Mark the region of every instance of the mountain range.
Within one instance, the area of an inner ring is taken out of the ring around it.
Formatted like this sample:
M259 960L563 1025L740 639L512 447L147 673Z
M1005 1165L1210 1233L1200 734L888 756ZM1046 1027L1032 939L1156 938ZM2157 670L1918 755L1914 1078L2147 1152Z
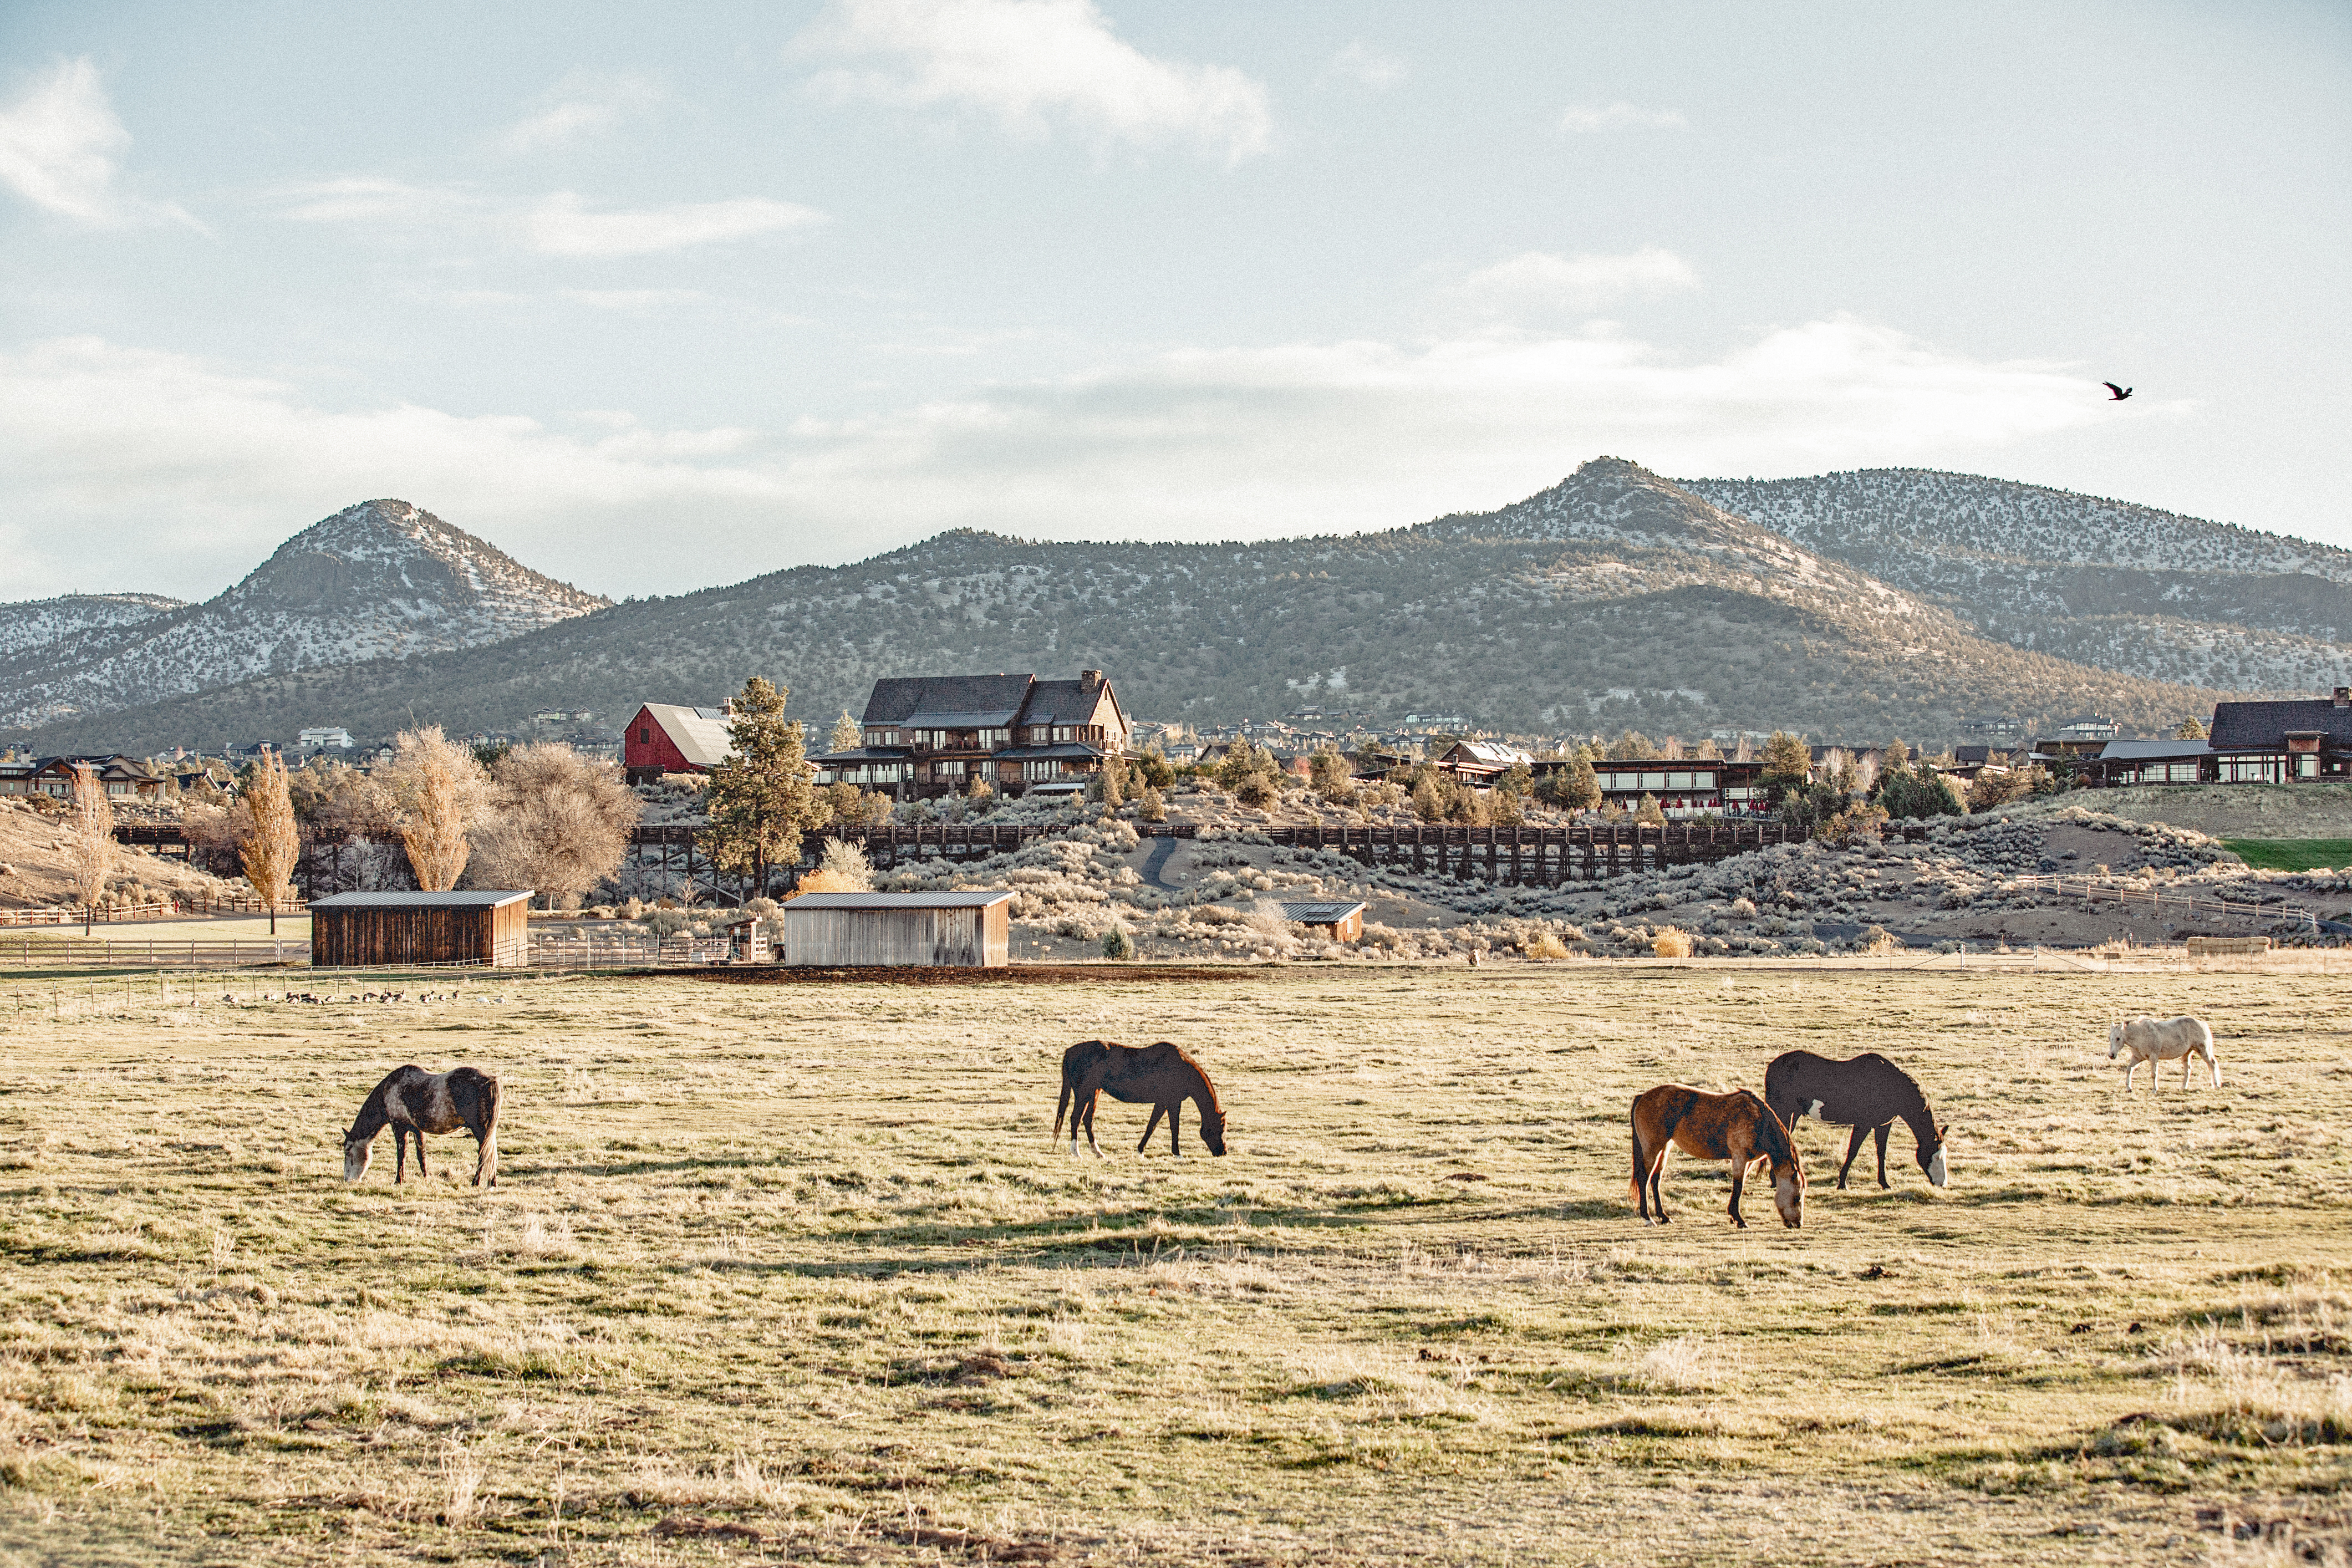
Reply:
M1411 710L1465 713L1486 727L1520 731L1799 729L1818 738L1949 739L1986 715L2051 721L2099 710L2142 732L2164 732L2229 691L2305 691L2352 679L2352 552L2126 504L1969 475L1885 469L1793 480L1669 480L1621 458L1594 458L1558 485L1509 507L1378 532L1223 544L1045 543L960 530L845 567L797 567L702 592L610 605L526 571L487 545L399 501L370 501L304 531L243 584L203 606L46 611L60 630L47 643L9 644L44 606L0 606L0 688L14 742L43 750L205 748L336 723L369 738L426 721L460 731L524 732L534 710L593 710L609 728L644 700L713 704L759 673L793 688L792 712L819 723L859 705L875 678L944 670L1110 670L1132 715L1204 723L1318 706L1397 720ZM286 630L276 642L237 631L257 616Z

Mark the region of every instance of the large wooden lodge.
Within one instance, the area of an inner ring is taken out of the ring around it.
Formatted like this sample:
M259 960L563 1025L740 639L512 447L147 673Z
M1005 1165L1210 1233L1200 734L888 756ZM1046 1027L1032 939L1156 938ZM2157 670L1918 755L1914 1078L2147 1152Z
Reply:
M902 800L966 794L979 781L1005 795L1074 793L1113 755L1126 751L1131 727L1102 670L1086 669L1075 679L1041 679L1031 674L895 678L877 681L862 716L860 748L813 756L819 784L848 783Z

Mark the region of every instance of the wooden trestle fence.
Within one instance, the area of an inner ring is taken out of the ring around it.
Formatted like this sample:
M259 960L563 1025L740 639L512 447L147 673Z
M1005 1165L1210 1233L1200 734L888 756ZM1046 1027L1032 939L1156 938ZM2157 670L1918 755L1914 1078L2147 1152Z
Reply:
M1710 863L1776 845L1804 841L1804 832L1780 822L1476 827L1447 825L1269 826L1248 829L1244 841L1338 852L1370 867L1408 867L1417 874L1517 885L1556 886L1678 865ZM1056 836L1067 829L1052 826L940 825L832 829L810 838L803 864L813 865L824 837L858 843L879 868L926 858L976 859L1013 851L1032 838ZM1197 838L1195 826L1146 825L1137 829L1145 837ZM1916 839L1926 836L1923 825L1889 826L1889 835Z
M1779 844L1802 842L1802 831L1778 821L1495 826L1441 825L1267 826L1234 835L1247 842L1338 852L1370 867L1410 868L1414 873L1517 886L1558 886L1680 865L1710 863ZM975 860L1014 851L1034 839L1061 837L1067 825L937 824L877 826L835 826L803 835L800 869L814 868L828 837L857 844L878 868L888 868L927 859ZM643 880L653 892L688 886L728 900L749 894L743 879L721 873L698 841L698 824L665 824L635 827L623 880ZM295 881L314 897L352 886L351 860L365 847L306 838ZM120 840L186 855L190 849L176 825L119 827ZM1195 838L1201 830L1187 825L1139 825L1144 838ZM1888 837L1923 837L1924 824L1889 825Z

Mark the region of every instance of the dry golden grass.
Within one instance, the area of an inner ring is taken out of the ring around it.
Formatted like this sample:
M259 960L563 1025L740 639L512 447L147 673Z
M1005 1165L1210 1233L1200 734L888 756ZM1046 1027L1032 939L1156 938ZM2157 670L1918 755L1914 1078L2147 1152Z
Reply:
M717 985L684 978L475 978L445 1007L219 1006L152 980L7 981L0 1016L0 1561L674 1563L726 1560L1173 1562L2280 1562L2345 1530L2352 1300L2347 1289L2346 977L1618 966L1238 971L1230 982L926 988ZM1645 1232L1627 1205L1626 1103L1654 1082L1756 1086L1775 1050L1884 1051L1913 1068L1952 1127L1953 1187L1931 1193L1895 1131L1891 1191L1834 1191L1831 1133L1801 1128L1814 1184L1805 1230L1727 1227L1723 1171L1676 1162L1664 1184L1677 1223ZM1047 1139L1060 1048L1092 1035L1182 1041L1217 1075L1232 1119L1230 1159L1137 1158L1143 1112L1104 1107L1105 1162L1072 1161ZM340 1183L339 1131L377 1077L400 1061L489 1066L505 1079L501 1186L473 1191L467 1140L435 1139L433 1181ZM2215 1020L2227 1086L2125 1099L2103 1052L2109 1015L2195 1010Z

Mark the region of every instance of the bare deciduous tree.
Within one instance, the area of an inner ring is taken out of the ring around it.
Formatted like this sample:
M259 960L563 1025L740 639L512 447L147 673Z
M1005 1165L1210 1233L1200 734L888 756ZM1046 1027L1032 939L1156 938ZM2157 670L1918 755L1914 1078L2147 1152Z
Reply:
M567 744L542 742L509 752L493 768L491 815L473 837L477 876L500 886L535 889L566 908L576 908L581 896L614 873L627 853L629 832L638 820L643 807L614 765L581 757Z
M70 838L70 869L78 898L85 911L85 934L90 931L96 901L102 896L115 863L114 813L103 784L91 766L84 763L74 767L74 798Z
M395 805L400 836L420 890L445 891L454 888L472 854L468 832L486 805L489 786L479 763L467 747L447 740L438 725L397 734L395 754L387 781Z
M277 752L265 751L242 795L246 827L236 845L247 880L269 909L271 933L276 934L277 905L286 900L299 852L299 837L285 769Z

